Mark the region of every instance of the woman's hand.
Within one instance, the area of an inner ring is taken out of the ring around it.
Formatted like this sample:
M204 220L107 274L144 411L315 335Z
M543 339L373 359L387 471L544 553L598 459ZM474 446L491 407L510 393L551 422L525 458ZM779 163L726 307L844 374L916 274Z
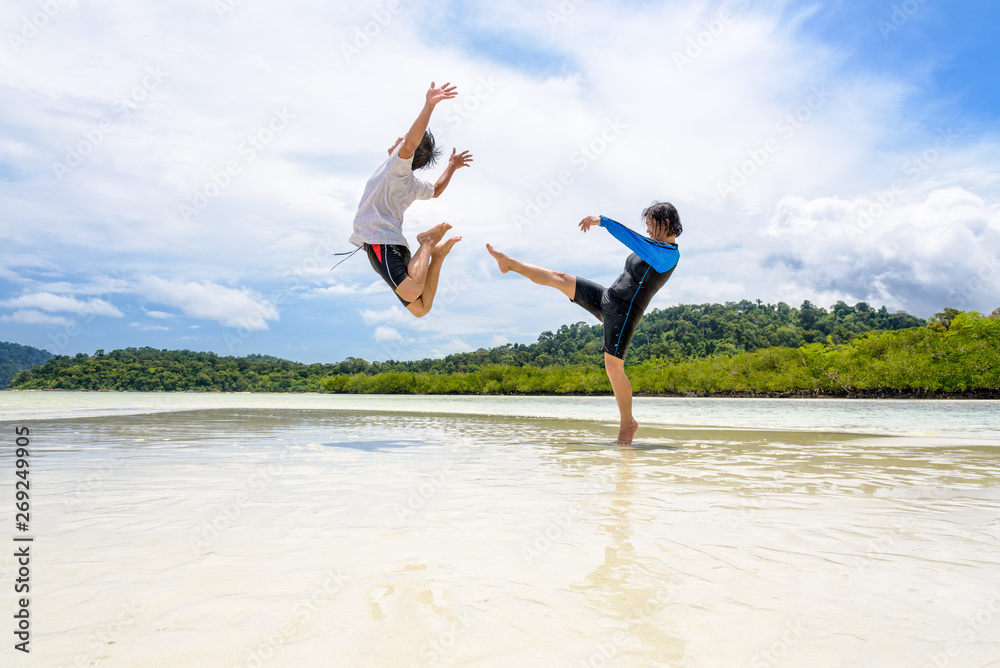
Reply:
M446 83L439 87L436 87L434 82L432 82L426 94L426 100L427 104L433 107L440 101L453 98L457 96L457 87Z
M582 220L579 224L581 231L586 232L594 225L600 226L600 216L588 216Z

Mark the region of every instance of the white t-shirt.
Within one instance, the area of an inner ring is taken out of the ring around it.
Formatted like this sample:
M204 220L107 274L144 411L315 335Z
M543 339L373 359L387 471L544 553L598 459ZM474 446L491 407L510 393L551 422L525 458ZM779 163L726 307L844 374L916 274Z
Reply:
M401 231L404 211L416 200L433 198L434 185L416 177L412 169L412 158L404 159L399 157L400 144L383 164L379 166L368 181L355 218L353 233L349 240L353 245L361 247L364 243L375 244L395 244L407 246L407 242Z

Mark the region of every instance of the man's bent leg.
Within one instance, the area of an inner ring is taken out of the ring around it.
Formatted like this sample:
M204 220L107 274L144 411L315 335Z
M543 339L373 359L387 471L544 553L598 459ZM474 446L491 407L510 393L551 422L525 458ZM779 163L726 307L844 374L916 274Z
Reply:
M461 240L461 237L454 237L440 244L434 248L425 278L423 292L406 307L416 317L423 317L431 310L438 285L441 269L445 258L451 250L455 243Z
M407 266L408 277L399 283L396 289L397 294L406 301L413 302L423 293L434 249L446 233L452 226L446 223L442 223L417 236L419 247L417 251L413 256Z

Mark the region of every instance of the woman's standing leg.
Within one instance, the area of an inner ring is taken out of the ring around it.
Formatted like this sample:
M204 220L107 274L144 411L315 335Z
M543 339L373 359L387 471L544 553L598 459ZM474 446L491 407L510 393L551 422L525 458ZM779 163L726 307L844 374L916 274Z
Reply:
M632 413L632 386L624 371L624 361L605 352L605 363L606 371L612 386L620 415L620 429L616 445L630 445L639 425L634 419Z

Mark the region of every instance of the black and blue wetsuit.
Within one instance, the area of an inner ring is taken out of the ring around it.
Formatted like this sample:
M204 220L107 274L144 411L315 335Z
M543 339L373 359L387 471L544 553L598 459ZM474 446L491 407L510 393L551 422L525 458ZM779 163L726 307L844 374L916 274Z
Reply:
M654 241L636 233L617 222L602 216L600 224L633 251L626 260L624 271L609 289L581 277L576 277L576 292L573 300L604 323L604 342L603 351L617 358L624 359L635 328L654 295L669 279L679 259L678 245Z

